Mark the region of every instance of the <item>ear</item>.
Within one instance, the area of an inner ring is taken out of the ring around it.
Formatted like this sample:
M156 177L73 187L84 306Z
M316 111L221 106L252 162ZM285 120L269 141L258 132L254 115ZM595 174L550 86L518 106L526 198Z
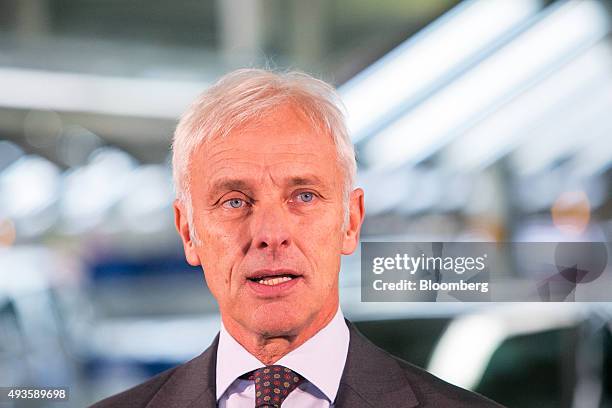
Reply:
M342 254L348 255L353 253L359 243L360 230L365 216L364 197L364 192L362 188L357 188L350 193L349 200L349 221L344 234L342 248Z
M190 228L186 211L178 200L175 200L173 204L175 219L175 225L183 244L185 256L188 263L193 266L201 265L199 257L196 251L196 247L194 243L191 239Z

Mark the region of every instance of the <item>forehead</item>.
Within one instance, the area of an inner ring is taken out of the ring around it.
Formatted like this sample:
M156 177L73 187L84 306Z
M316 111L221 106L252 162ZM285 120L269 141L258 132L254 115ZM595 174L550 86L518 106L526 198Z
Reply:
M341 177L336 147L330 134L316 127L302 114L289 106L282 106L269 111L260 118L234 129L227 135L211 139L195 150L192 160L192 180L197 184L208 184L219 178L228 177L254 178L263 177L265 173L273 172L276 176L297 177L307 174L314 175L323 179L327 178L336 179Z

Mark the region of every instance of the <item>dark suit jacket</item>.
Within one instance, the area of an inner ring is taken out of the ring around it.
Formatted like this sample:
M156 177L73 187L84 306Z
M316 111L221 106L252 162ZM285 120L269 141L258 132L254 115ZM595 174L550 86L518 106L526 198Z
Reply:
M402 360L396 358L374 345L361 334L348 320L350 335L349 349L335 404L335 408L407 408L411 407L428 408L498 408L502 406L479 395L449 384L421 369ZM218 335L209 348L199 356L188 362L166 371L138 386L94 404L91 408L207 408L216 406L216 357L218 341Z

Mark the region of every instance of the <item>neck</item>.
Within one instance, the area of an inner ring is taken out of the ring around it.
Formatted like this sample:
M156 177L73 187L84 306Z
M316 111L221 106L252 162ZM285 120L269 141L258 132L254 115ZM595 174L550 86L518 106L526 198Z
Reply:
M328 309L330 311L320 313L310 320L302 327L295 328L292 332L280 334L254 332L231 318L226 319L222 317L224 326L229 334L251 354L264 364L269 365L273 364L287 354L300 346L330 323L337 311L338 307L338 302L335 307Z

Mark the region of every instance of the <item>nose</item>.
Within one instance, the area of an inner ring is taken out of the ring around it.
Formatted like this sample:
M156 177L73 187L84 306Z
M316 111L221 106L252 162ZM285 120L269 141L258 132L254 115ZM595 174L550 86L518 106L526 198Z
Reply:
M282 207L274 205L270 205L263 208L258 208L252 216L252 245L255 249L260 250L269 251L273 255L278 251L291 245L290 227L287 220Z

